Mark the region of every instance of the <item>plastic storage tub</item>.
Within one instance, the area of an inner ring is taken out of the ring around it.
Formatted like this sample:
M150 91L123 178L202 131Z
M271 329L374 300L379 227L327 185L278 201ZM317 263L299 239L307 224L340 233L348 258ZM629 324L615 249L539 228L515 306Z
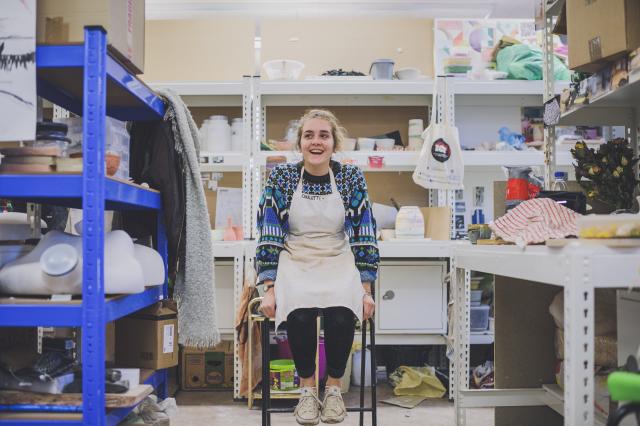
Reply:
M300 382L295 366L294 361L290 359L281 359L279 360L274 360L270 361L270 386L273 391L291 391L299 388Z
M393 73L394 61L390 59L376 59L371 65L369 73L374 80L391 80L393 77Z
M305 66L304 63L298 61L285 59L269 60L263 64L263 68L266 73L269 80L295 80L299 78L301 73Z
M617 215L590 215L579 217L577 220L578 234L580 238L593 239L626 238L640 238L640 214L619 214Z
M482 304L478 306L471 306L470 311L470 331L484 331L488 329L489 321L489 316L490 306Z
M482 290L470 290L471 296L470 300L471 306L480 306L483 292Z

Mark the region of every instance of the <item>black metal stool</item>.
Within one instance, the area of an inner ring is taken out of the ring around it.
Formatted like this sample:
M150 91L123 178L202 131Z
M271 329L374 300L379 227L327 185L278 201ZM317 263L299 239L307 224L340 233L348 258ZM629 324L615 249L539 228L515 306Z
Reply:
M348 407L346 412L360 412L360 426L364 426L364 412L372 412L372 425L377 426L376 384L375 329L373 319L361 323L362 337L362 356L360 394L360 407ZM262 426L271 426L271 413L293 413L295 408L272 408L270 396L270 370L269 366L270 352L270 340L269 319L265 317L262 323L262 394L261 398L262 418ZM364 407L365 399L364 391L365 387L366 355L367 325L370 321L371 357L371 407Z

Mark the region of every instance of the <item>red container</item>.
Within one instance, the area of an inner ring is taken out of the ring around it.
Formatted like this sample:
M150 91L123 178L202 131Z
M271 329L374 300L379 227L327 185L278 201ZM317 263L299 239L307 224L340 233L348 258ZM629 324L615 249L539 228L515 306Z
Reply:
M369 166L372 168L383 168L384 166L384 157L380 156L369 156L368 158Z

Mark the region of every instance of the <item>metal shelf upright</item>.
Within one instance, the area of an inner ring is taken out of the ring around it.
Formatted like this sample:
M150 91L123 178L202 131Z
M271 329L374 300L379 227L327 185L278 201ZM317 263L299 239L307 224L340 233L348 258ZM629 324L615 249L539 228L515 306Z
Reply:
M106 33L101 27L86 27L84 45L37 46L36 51L37 82L39 95L68 110L83 116L83 175L0 175L0 198L14 198L72 206L81 206L83 210L83 275L82 302L77 304L35 303L18 305L8 302L0 304L0 326L82 326L82 397L81 416L59 419L52 415L45 419L28 419L0 417L0 424L110 425L119 423L134 407L106 411L105 406L105 324L109 322L152 304L167 297L167 285L152 287L139 294L125 295L105 300L104 287L104 207L112 209L150 209L159 213L161 209L160 194L154 191L105 177L105 118L107 114L121 120L161 120L164 114L164 101L113 58L107 52ZM157 214L157 249L163 258L166 278L167 268L167 242L161 215ZM155 387L161 399L166 396L167 376L166 370L158 370L144 382Z

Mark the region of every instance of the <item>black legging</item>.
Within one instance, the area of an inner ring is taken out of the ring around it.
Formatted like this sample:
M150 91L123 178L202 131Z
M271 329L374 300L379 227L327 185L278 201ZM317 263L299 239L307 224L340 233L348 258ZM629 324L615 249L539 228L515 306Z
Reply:
M319 314L323 313L324 323L324 340L327 363L327 371L330 377L339 379L343 376L354 338L355 324L355 316L349 308L343 307L331 307L323 309L313 308L306 308L296 309L287 316L287 334L298 375L302 378L308 378L313 376L315 372L317 333L316 319Z

